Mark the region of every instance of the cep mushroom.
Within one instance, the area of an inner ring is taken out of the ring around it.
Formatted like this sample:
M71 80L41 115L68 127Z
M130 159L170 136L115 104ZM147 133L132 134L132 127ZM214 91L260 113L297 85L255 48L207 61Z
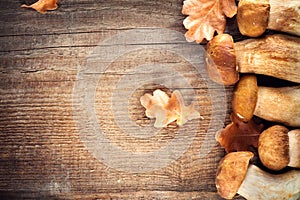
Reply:
M228 34L221 34L214 37L207 45L206 66L209 78L219 84L230 85L235 84L239 79L239 73L249 73L262 74L298 83L300 83L300 78L299 74L300 68L300 50L299 52L300 44L300 37L296 37L278 34L274 35L269 35L263 38L257 39L248 39L234 43L232 36Z
M266 29L274 30L294 34L300 36L300 0L281 1L283 0L240 0L238 6L237 17L238 27L241 33L241 34L252 37L257 37L263 34Z
M279 174L275 175L266 172L254 165L249 164L250 159L255 155L252 152L242 151L240 152L233 152L228 154L221 160L217 170L216 181L216 187L219 195L226 199L232 199L237 193L244 197L248 200L271 200L278 199L282 200L289 199L298 199L300 196L300 170L292 170L287 172L283 174Z
M258 153L261 161L263 165L272 170L280 170L288 166L298 168L300 168L300 129L297 129L290 131L285 127L280 125L275 125L262 132L259 137L258 148Z
M244 75L238 83L234 91L232 103L233 111L241 120L245 122L249 121L252 117L254 115L269 121L281 123L289 126L296 127L300 127L300 85L296 86L273 88L271 87L257 86L256 75Z

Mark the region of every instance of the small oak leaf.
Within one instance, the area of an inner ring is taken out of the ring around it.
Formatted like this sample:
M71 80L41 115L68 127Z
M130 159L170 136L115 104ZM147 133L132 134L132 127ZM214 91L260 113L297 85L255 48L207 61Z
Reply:
M256 124L252 119L246 123L241 121L233 114L231 116L232 123L227 125L225 128L217 132L216 137L216 139L225 150L227 153L237 151L249 151L251 148L251 146L257 148L258 146L258 139L260 134L263 130L263 125L261 124Z
M152 118L156 118L154 126L155 127L159 128L167 126L170 123L174 121L180 126L186 123L187 121L195 119L202 118L199 113L199 112L195 110L194 104L192 103L188 106L184 105L184 100L180 92L176 90L172 93L170 97L164 92L158 89L153 92L153 95L147 93L140 98L140 101L143 107L147 108L146 109L145 113L147 117Z
M221 34L224 32L226 24L226 16L231 18L235 15L237 11L237 7L234 0L185 0L183 4L182 13L183 15L190 15L183 20L184 27L189 30L185 33L186 40L190 42L197 41L195 42L200 43L205 39L209 41L213 38L215 32Z
M30 8L34 9L38 12L44 14L45 14L47 10L53 10L57 9L58 5L57 4L57 0L39 0L33 4L28 6L28 5L23 4L21 7L26 8Z

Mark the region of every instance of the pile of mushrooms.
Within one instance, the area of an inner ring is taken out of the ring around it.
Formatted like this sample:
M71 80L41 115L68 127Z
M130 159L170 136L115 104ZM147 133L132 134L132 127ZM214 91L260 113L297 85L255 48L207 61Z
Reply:
M256 38L249 38L235 43L230 34L221 34L214 37L207 45L206 65L208 75L214 82L225 85L235 85L233 92L231 122L223 129L217 132L215 138L225 150L226 154L219 164L216 177L216 187L220 196L226 199L232 199L237 193L249 200L300 199L300 36L300 1L256 0L240 0L238 5L237 20L239 30L243 35ZM268 86L259 85L257 78L258 73L261 78L270 76L273 81L284 80L287 86L281 87L277 85L268 84ZM270 34L265 33L266 29L278 31Z
M256 76L252 74L242 75L233 92L231 122L222 130L216 132L216 139L225 150L227 154L224 159L220 162L216 180L216 185L218 192L223 198L230 199L237 193L250 200L265 199L300 199L300 97L300 85L294 86L277 88L258 86ZM270 173L264 171L253 164L248 166L249 161L254 155L253 152L257 152L259 161ZM266 120L272 124L269 128L262 124L257 123L254 119L256 117ZM271 173L278 172L277 176Z

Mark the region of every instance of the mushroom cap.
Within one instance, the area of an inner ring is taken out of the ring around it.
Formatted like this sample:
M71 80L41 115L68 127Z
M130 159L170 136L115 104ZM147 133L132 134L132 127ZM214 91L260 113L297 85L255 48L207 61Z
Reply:
M261 161L263 165L272 170L273 170L277 171L282 169L288 165L290 159L289 158L289 141L288 132L289 130L285 127L280 125L276 125L269 128L262 132L259 138L258 147L258 153Z
M253 116L257 101L258 93L257 79L255 75L248 74L241 77L236 87L233 95L232 106L234 114L242 121L246 122L250 121Z
M244 35L252 37L257 37L263 34L267 28L270 9L270 5L268 0L240 0L238 6L237 19L239 31Z
M229 85L235 84L239 79L239 74L237 70L236 63L236 58L233 39L229 34L219 34L212 39L207 45L206 50L207 50L206 59L206 68L208 75L212 81L220 84Z
M218 192L218 194L222 197L226 199L231 199L234 197L243 181L245 179L250 159L255 155L251 152L247 151L241 151L239 152L232 152L226 155L220 162L217 170L216 181L216 185Z

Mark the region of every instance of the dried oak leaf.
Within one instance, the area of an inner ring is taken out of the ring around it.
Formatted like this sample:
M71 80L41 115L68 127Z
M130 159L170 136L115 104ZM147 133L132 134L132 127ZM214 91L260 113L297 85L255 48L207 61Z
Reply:
M57 4L57 0L40 0L31 5L29 6L24 4L20 7L26 8L30 8L34 9L38 12L44 14L45 14L47 10L53 10L57 9L58 5Z
M171 98L164 92L158 89L153 92L153 95L147 93L147 94L143 95L140 99L141 104L146 108L146 116L150 118L156 118L154 126L158 128L165 127L170 123L174 121L180 126L184 124L189 120L200 118L200 114L194 109L194 104L188 105L190 106L185 106L183 98L180 92L176 90L172 93Z
M225 148L226 153L237 151L248 151L252 148L249 147L252 146L256 148L258 147L258 139L260 134L263 130L263 125L261 124L256 124L252 119L246 123L246 122L241 121L233 114L232 113L231 118L232 123L228 124L225 128L220 131L218 131L216 135L216 139L220 144L223 148Z
M188 30L185 35L187 41L191 42L195 41L198 43L202 42L205 37L208 41L212 39L216 30L218 34L224 33L225 28L226 24L226 20L225 16L232 18L237 12L237 7L234 0L185 0L183 3L182 14L189 15L183 22L184 26Z

